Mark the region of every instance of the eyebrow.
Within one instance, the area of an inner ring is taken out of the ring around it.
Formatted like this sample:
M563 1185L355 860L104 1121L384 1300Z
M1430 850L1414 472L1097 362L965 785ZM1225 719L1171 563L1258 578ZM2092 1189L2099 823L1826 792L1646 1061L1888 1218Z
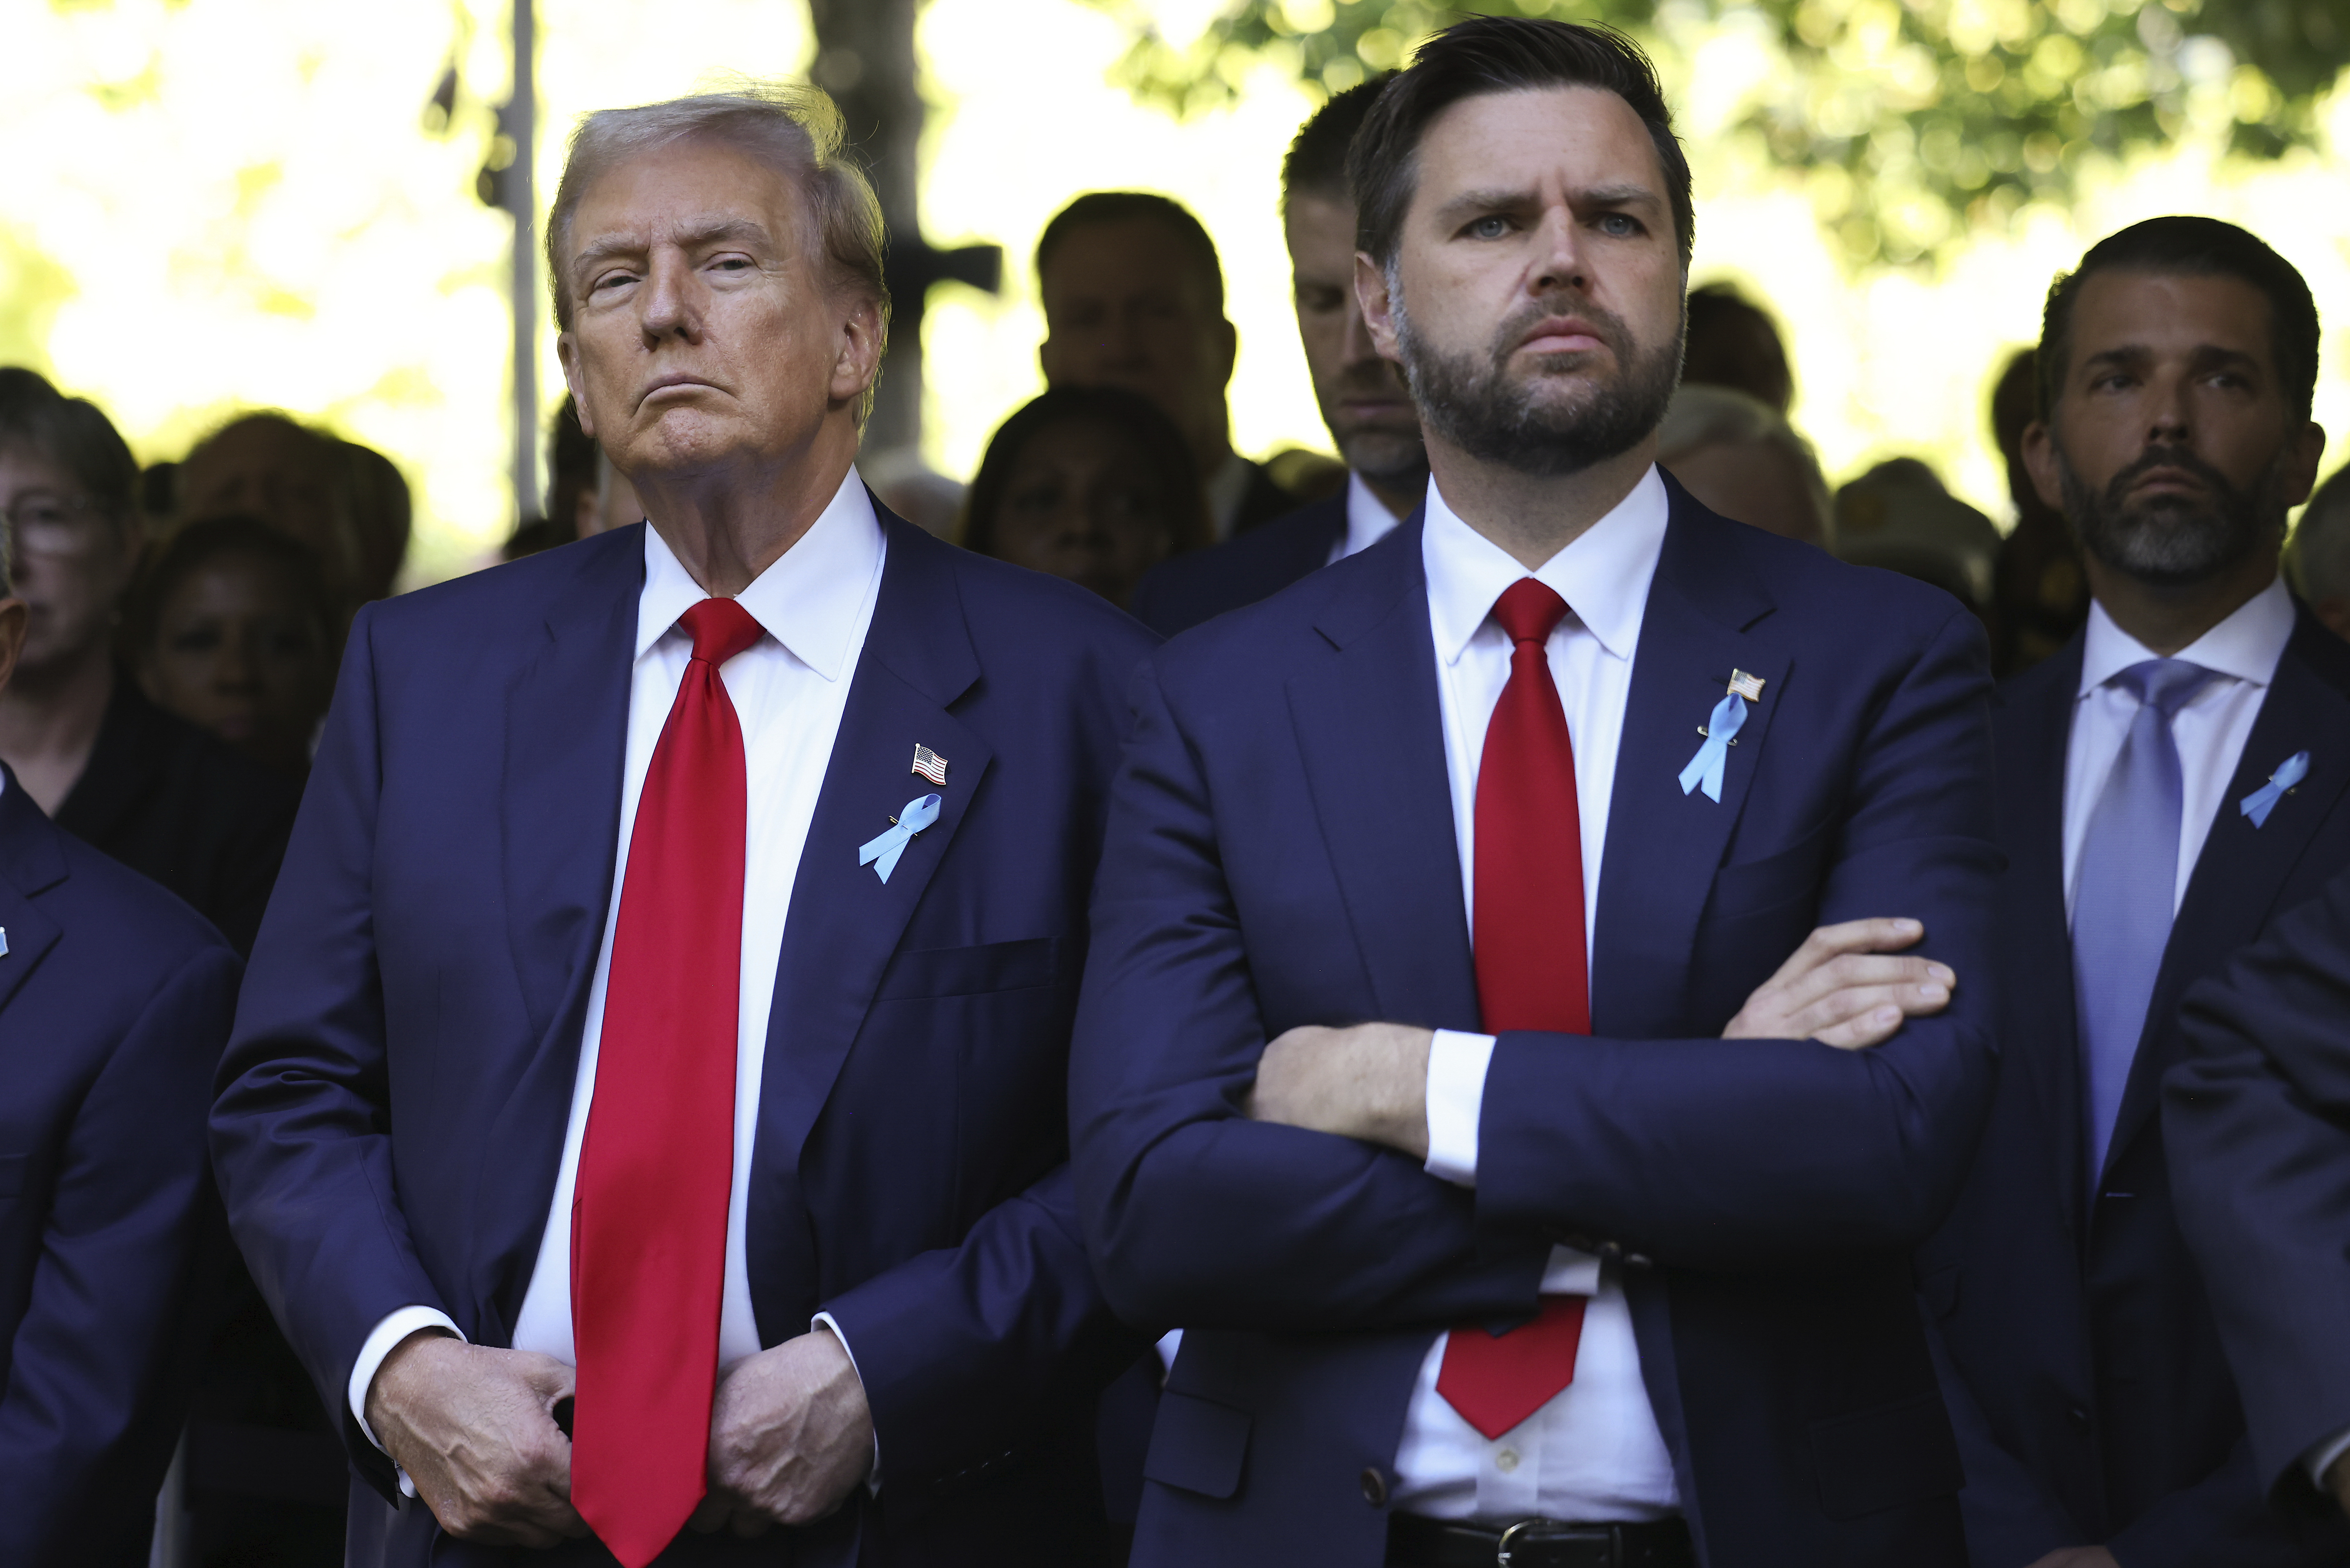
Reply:
M1526 207L1537 203L1537 193L1527 188L1512 189L1493 187L1467 190L1441 204L1435 214L1441 220L1450 221L1471 213ZM1660 211L1662 203L1656 192L1643 184L1629 182L1576 188L1566 192L1570 208L1617 209L1635 206Z
M770 237L764 226L752 220L732 216L715 215L689 221L675 230L674 241L689 249L729 240L758 244L769 244ZM572 264L576 275L609 258L639 254L648 247L641 232L607 234L591 240L576 254Z
M2127 344L2089 355L2080 362L2084 373L2098 367L2132 368L2143 365L2156 358L2155 350L2144 344ZM2264 370L2265 367L2257 357L2244 350L2211 344L2199 344L2189 355L2190 363L2199 366L2226 365L2249 367L2256 370Z

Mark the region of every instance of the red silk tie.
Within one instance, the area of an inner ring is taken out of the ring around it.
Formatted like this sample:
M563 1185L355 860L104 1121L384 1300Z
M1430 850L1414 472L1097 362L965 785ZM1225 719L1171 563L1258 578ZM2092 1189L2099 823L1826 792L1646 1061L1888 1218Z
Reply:
M747 784L742 730L718 670L758 639L761 626L733 599L704 598L680 618L693 639L693 651L647 772L633 826L612 950L593 1095L576 1173L571 1282L577 1366L571 1495L574 1507L623 1565L642 1568L670 1544L704 1494L733 1169Z
M1483 1026L1487 1032L1530 1031L1589 1033L1589 1012L1582 850L1575 770L1570 736L1547 657L1547 640L1569 607L1555 591L1530 576L1514 584L1498 598L1491 616L1513 640L1511 673L1487 728L1475 796L1473 888L1475 966ZM1490 1440L1519 1425L1573 1381L1586 1297L1544 1296L1537 1318L1499 1335L1474 1323L1455 1327L1448 1339L1437 1382L1438 1393Z

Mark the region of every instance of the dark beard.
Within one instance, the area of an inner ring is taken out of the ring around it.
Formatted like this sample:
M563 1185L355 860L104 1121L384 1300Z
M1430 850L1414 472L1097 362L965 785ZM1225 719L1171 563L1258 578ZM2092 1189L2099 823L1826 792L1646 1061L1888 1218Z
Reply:
M2066 515L2084 550L2112 569L2154 587L2184 587L2210 578L2251 556L2271 532L2282 530L2286 508L2282 502L2282 452L2248 486L2240 490L2217 470L2184 448L2157 448L2125 468L2099 493L2080 479L2059 446L2055 451ZM2147 470L2172 466L2196 475L2210 488L2209 499L2167 493L2130 505L2122 497Z
M1678 382L1685 327L1677 327L1671 343L1643 352L1619 317L1591 306L1571 312L1590 323L1624 367L1615 382L1585 387L1561 398L1542 396L1550 379L1582 367L1586 354L1545 355L1534 360L1530 379L1513 383L1506 367L1513 352L1539 321L1565 313L1535 305L1512 314L1495 332L1486 354L1447 355L1419 337L1399 302L1395 316L1399 348L1413 400L1427 428L1475 458L1539 478L1570 475L1629 450L1659 427Z

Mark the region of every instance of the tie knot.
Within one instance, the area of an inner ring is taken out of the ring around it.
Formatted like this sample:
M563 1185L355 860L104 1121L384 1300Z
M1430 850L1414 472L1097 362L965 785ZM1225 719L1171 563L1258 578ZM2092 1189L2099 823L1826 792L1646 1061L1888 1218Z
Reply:
M2214 677L2215 672L2194 663L2174 659L2154 659L2129 666L2114 677L2114 681L2137 696L2143 706L2156 710L2166 723Z
M1524 577L1500 595L1490 614L1514 643L1544 643L1570 607L1557 593L1534 577Z
M734 599L712 597L700 601L684 612L679 620L693 639L691 658L719 667L754 644L763 629L757 620Z

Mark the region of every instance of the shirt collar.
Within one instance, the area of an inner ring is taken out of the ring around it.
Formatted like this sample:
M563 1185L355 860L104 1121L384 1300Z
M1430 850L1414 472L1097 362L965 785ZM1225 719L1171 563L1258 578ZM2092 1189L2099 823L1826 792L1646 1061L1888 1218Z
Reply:
M2171 657L2256 686L2268 685L2294 628L2296 613L2289 592L2281 576L2189 646ZM2132 665L2158 657L2114 623L2102 603L2093 602L2085 629L2082 674L2077 694L2085 697Z
M828 681L837 680L852 661L851 638L883 558L883 535L868 491L853 466L830 503L808 530L741 592L737 600L764 630L803 663ZM645 528L646 578L641 596L636 652L639 659L675 627L680 616L706 596L654 527Z
M1564 597L1576 618L1612 657L1631 658L1669 515L1669 498L1653 464L1626 497L1610 511L1533 572L1460 518L1446 504L1431 476L1427 495L1423 548L1438 653L1449 664L1457 662L1504 590L1523 577L1533 576Z
M1360 474L1349 469L1346 499L1346 530L1341 548L1342 557L1357 554L1381 539L1397 526L1399 520L1369 487Z

